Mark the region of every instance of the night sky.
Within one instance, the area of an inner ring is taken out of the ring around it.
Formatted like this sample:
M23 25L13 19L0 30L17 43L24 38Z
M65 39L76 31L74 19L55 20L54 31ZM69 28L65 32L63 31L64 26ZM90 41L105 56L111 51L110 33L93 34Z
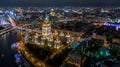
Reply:
M89 6L89 7L93 6L97 7L96 6L102 7L107 6L105 7L109 6L107 7L112 6L120 6L120 0L0 0L0 7L31 7L31 6L35 7L39 7L42 6L40 7L45 6L59 7L64 6L77 6L81 7L85 6Z

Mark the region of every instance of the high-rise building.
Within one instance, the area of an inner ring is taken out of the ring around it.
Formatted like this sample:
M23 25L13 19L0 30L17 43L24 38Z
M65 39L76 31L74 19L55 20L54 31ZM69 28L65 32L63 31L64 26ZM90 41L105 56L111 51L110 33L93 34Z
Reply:
M45 39L49 39L51 34L51 24L49 20L47 19L45 19L42 25L42 35Z
M68 31L66 35L66 39L67 41L65 42L69 43L70 41L70 35Z
M2 15L0 15L0 25L5 25L10 24L7 17L5 17Z

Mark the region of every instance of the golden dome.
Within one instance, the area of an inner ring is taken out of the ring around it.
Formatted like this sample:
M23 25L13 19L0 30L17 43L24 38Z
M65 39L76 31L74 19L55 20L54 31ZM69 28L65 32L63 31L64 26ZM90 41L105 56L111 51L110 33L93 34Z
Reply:
M51 13L51 16L56 16L56 14L53 10Z

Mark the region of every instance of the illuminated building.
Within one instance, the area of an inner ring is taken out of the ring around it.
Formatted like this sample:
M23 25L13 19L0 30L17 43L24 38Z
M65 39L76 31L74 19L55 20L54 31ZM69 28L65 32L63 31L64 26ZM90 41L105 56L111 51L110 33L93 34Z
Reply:
M13 18L15 19L17 15L15 10L11 10L10 12L9 10L9 15Z
M60 32L59 36L63 37L64 35L63 31L61 32Z
M53 34L54 36L54 38L58 36L58 32L55 30Z
M37 32L35 36L34 35L35 39L35 43L38 43L38 36L39 36Z
M56 14L54 10L52 8L51 11L50 15L54 17L55 15L56 17Z
M65 35L62 30L59 35L60 39L63 40Z
M53 33L51 30L51 24L48 19L45 19L45 20L42 25L42 34L41 41L41 45L52 47L57 48L55 49L59 49L60 48L62 39L60 39L64 37L64 33L62 32L60 33L56 30L55 29ZM67 41L70 42L70 35L68 32L66 36L67 37Z
M59 49L61 47L62 42L63 42L64 38L66 39L65 41L66 41L66 43L70 43L70 39L71 39L70 37L72 36L70 36L69 32L67 32L67 34L65 35L65 33L63 31L60 31L58 32L57 30L54 30L54 32L51 31L51 24L50 21L48 20L48 18L44 20L43 24L42 24L42 37L41 37L41 45L44 45L45 46L53 47L57 49ZM59 33L60 32L60 33Z
M56 29L54 33L51 32L51 25L48 19L46 21L46 18L42 25L42 33L41 44L44 45L45 44L50 47L53 46L58 49L60 46L60 42L59 37L56 36L58 35L58 31L57 33ZM45 43L45 40L49 41L48 42L48 44ZM52 42L54 42L54 45L52 45ZM54 40L55 38L55 42ZM53 36L54 36L54 37L53 38ZM57 38L56 38L56 37L57 37Z
M60 46L60 41L58 37L57 37L55 41L54 42L54 47L58 49Z
M41 41L41 45L44 45L45 43L45 36L42 36Z
M51 34L51 25L48 19L45 19L45 20L42 25L42 35L45 39L49 39Z
M71 36L69 32L64 32L60 30L53 29L53 31L51 31L51 24L49 20L49 19L48 15L42 23L42 29L40 37L41 37L40 40L40 44L38 39L39 38L39 34L37 33L36 32L35 36L31 37L32 39L31 38L32 41L31 42L38 44L39 44L42 46L47 46L52 47L56 49L59 49L61 46L61 44L65 45L67 43L68 45L71 41ZM28 40L29 42L28 38L29 40L28 35L27 33L24 39L24 40L26 44ZM74 41L73 39L72 41Z
M109 44L106 40L103 45L104 48L108 48L109 46Z
M81 59L82 59L80 55L76 54L69 54L68 57L67 61L74 65L78 66L79 67L81 63Z
M25 43L29 42L28 41L28 34L26 34L24 40Z
M70 36L69 31L66 36L67 43L71 42L70 41Z
M119 31L120 25L119 21L118 23L114 23L106 22L102 25L111 26L115 26L117 31L118 29Z
M49 39L48 47L49 45L51 48L53 40L53 36L51 35Z
M0 25L2 25L2 22L0 18Z
M5 17L1 15L0 18L0 25L2 25L11 24L7 21L7 17Z

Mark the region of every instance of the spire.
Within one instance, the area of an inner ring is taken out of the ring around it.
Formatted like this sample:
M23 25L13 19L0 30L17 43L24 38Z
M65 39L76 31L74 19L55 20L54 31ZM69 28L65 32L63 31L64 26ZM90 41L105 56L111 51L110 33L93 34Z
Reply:
M45 16L45 20L49 20L49 15L47 13Z
M49 20L49 15L47 14L45 15L44 24L49 24L50 23Z

